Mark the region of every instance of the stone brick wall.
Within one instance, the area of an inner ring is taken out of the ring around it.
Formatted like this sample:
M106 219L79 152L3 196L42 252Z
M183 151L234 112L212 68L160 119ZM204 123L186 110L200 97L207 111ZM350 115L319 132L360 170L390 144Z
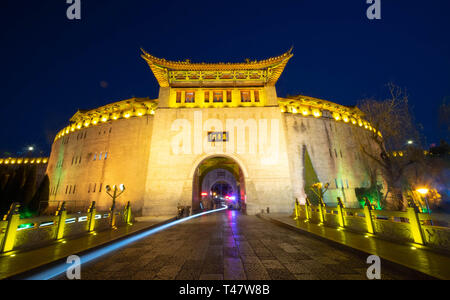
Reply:
M283 114L287 143L287 148L290 166L293 192L295 197L303 204L305 198L303 177L304 171L304 147L306 148L311 159L315 171L321 183L329 183L330 187L325 196L325 203L336 206L336 197L340 197L348 207L359 207L354 190L359 187L370 187L370 179L368 168L371 163L368 159L360 150L359 142L369 143L368 131L348 123L337 122L333 119L324 117L320 118L306 117L299 114Z
M67 205L70 206L71 201L84 201L88 203L96 201L98 209L108 209L111 204L111 198L105 192L106 185L114 185L125 184L126 190L118 199L118 205L123 206L130 200L133 204L133 208L136 212L142 209L147 171L147 167L153 123L153 115L136 118L119 120L77 131L55 141L52 150L47 171L50 179L50 200L53 204L59 201L67 201Z

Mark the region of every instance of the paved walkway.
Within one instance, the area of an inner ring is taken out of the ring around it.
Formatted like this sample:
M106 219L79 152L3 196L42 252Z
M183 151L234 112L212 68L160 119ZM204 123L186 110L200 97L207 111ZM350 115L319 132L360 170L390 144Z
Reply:
M413 249L411 245L398 244L373 237L366 238L365 235L347 231L339 231L333 228L317 225L302 221L297 221L285 214L270 214L260 216L263 218L268 219L303 232L307 232L339 244L351 247L365 253L377 255L381 258L386 260L418 271L439 279L450 280L450 259L449 255L438 253L417 245Z
M155 279L198 280L236 280L247 279L251 280L304 279L366 279L367 266L366 261L367 255L362 256L350 251L338 249L328 243L282 227L254 216L244 216L235 211L225 211L190 220L150 236L86 265L82 265L81 274L82 279L128 279L151 280ZM382 264L382 279L417 279L414 275L386 266Z
M10 252L0 256L0 279L8 278L41 266L66 258L71 255L105 244L131 234L146 229L165 220L160 219L148 220L145 222L137 222L131 226L120 227L116 230L108 230L96 233L95 235L89 234L73 239L65 239L66 243L56 242L48 246L32 250L19 252Z

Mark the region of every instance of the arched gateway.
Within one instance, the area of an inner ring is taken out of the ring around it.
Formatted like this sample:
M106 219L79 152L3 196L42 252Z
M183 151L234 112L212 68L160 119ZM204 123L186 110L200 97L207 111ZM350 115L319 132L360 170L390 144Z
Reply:
M218 207L225 204L240 209L245 212L246 206L245 176L239 164L234 160L228 157L222 156L212 156L202 161L198 166L193 176L193 184L192 207L194 212L204 209L209 209Z
M312 179L331 183L325 199L327 203L335 202L338 196L345 200L347 206L357 206L355 188L366 187L371 181L367 171L369 164L359 150L359 143L369 143L368 135L375 131L356 107L347 107L323 100L304 96L281 98L277 96L275 85L293 54L289 51L279 56L260 61L248 61L244 63L192 63L188 61L178 62L157 58L143 51L142 57L148 64L160 86L159 99L133 98L90 110L80 110L70 119L70 125L59 132L53 145L47 172L50 179L51 204L61 200L73 203L96 201L98 207L107 208L111 203L104 191L105 185L126 184L126 192L117 200L123 204L130 201L136 215L173 215L177 213L177 206L192 206L194 211L207 207L214 196L235 198L248 214L255 214L269 207L271 212L292 212L296 197L303 203Z

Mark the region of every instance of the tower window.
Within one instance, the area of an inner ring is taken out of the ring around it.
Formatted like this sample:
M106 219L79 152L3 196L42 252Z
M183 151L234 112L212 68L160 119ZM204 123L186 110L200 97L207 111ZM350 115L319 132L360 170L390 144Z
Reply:
M186 92L185 97L185 103L195 103L195 92Z
M214 92L213 93L213 102L218 103L223 102L223 92L221 91L216 91Z
M181 103L182 93L180 92L176 92L176 103Z
M250 93L249 91L241 91L241 102L251 102L251 98Z
M227 91L226 94L226 100L228 103L232 102L232 91Z
M204 94L204 101L205 103L209 103L210 101L210 96L209 98L210 94L210 93L209 91L205 91Z
M260 102L260 96L259 91L254 91L254 96L255 102Z

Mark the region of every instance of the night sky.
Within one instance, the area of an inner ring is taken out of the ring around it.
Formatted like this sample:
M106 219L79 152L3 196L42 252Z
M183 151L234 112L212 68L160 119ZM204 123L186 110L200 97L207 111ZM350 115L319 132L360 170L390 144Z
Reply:
M49 154L55 134L68 124L69 119L79 109L89 109L135 96L157 98L158 85L146 63L140 57L140 47L154 55L173 60L189 59L194 62L240 62L246 59L261 59L282 54L294 45L294 55L277 84L278 96L301 94L325 99L345 105L354 105L361 99L367 97L384 98L387 83L392 82L407 89L417 121L423 124L428 144L437 143L447 133L440 129L437 119L438 109L444 98L450 96L450 1L440 0L426 1L382 0L382 20L371 21L366 18L366 0L226 1L152 1L82 0L82 20L74 21L66 19L66 0L38 1L1 0L0 5L0 57L1 61L0 86L1 107L0 114L0 157L8 151L12 156L20 155L26 145L37 145L37 153Z

